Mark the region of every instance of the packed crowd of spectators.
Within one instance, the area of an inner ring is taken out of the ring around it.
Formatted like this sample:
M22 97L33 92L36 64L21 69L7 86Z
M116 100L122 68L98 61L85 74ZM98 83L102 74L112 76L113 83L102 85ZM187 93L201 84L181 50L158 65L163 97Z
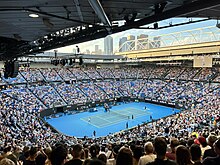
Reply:
M102 89L97 86L96 86L94 82L91 81L87 83L78 83L77 86L79 88L86 94L89 100L94 101L98 101L108 99L109 97L106 93L106 92L102 90Z
M214 75L217 73L217 69L213 68L212 69L204 68L206 69L202 69L200 73L194 77L194 79L201 80L208 80Z
M218 82L220 82L220 75L219 74L217 74L213 81ZM218 68L218 73L220 72L220 68Z
M198 80L207 81L213 78L218 81L219 73L219 68L206 68L200 69L202 68L178 67L154 66L146 66L142 67L135 68L131 67L119 68L115 69L111 68L102 68L96 69L91 67L89 68L52 68L48 69L44 68L43 69L31 68L21 68L17 77L12 79L11 78L7 79L3 78L3 82L5 81L12 84L21 83L45 81L51 81L74 80L85 80L108 79L148 79L150 78L169 79L193 80L192 79Z
M55 69L58 74L61 75L62 75L63 80L65 81L76 80L76 78L74 74L68 69L64 68L62 68L56 69L58 68Z
M116 83L109 80L105 81L97 82L94 83L106 92L106 93L109 97L110 98L118 98L123 96L123 94L119 91L117 85L116 87Z
M99 74L97 70L90 68L83 68L83 72L91 79L94 80L98 79L102 79L101 75Z
M62 79L59 75L60 74L57 74L56 70L52 69L40 69L40 71L47 81L58 81Z
M40 71L40 70L34 68L30 68L26 67L28 68L23 68L20 70L20 74L17 76L21 75L25 78L27 82L36 82L43 81L44 79L44 78L41 72ZM17 77L15 78L19 79L19 77Z
M24 86L13 86L15 87L9 86L8 89L2 91L2 94L9 96L11 99L12 105L13 103L13 101L18 101L20 105L23 108L27 110L32 113L33 112L39 112L46 108L47 108L35 95Z
M41 85L36 84L28 87L32 92L34 94L40 99L43 101L44 105L45 105L49 108L53 108L56 105L65 105L65 102L64 101L59 94L54 88L53 86L48 84L48 85L41 86Z
M74 76L75 74L76 80L86 80L90 79L86 73L81 70L83 69L73 68L69 68L69 70Z
M184 70L182 68L178 67L174 67L170 68L170 69L168 73L165 77L167 79L177 79Z
M23 88L27 88L32 93L30 97L34 96L44 104L46 108L50 108L54 107L54 103L61 106L69 104L70 105L81 103L99 101L121 97L133 97L154 99L168 103L188 104L191 105L196 100L212 90L216 86L215 83L210 83L209 77L213 77L215 81L218 77L217 69L207 69L185 68L181 69L177 67L171 68L173 67L158 66L150 67L148 66L144 68L134 68L128 67L119 69L105 68L107 69L81 68L65 68L57 69L59 68L44 69L22 68L22 69L17 77L13 79L17 81L6 82L11 85L16 86L15 82L25 84L31 84ZM190 81L188 80L193 79L204 78L207 82Z
M21 163L26 164L42 165L46 164L59 165L69 165L78 162L79 164L136 165L165 163L178 165L203 164L215 165L220 163L220 123L220 116L219 112L220 106L220 84L208 82L178 81L179 78L189 80L201 73L200 78L208 79L209 71L200 71L193 69L186 73L187 69L170 72L164 67L159 67L151 73L140 73L140 70L148 72L146 68L138 70L127 68L126 72L122 69L103 69L108 71L106 75L102 69L95 70L75 69L61 70L55 69L46 70L31 69L20 73L25 81L36 82L46 78L45 83L38 83L19 85L7 85L7 88L1 91L0 98L0 126L0 165L5 164L16 165ZM46 123L39 118L39 112L44 109L53 107L55 102L61 105L70 104L76 104L91 101L103 100L122 96L129 97L148 98L162 100L168 102L177 102L182 105L186 105L187 109L171 116L157 120L147 121L142 125L103 137L99 137L78 139L54 132ZM108 78L114 79L119 78L116 80L110 80L92 81L94 77L103 79ZM70 80L70 75L74 75L76 81L71 81L67 84L65 80ZM61 81L54 83L47 83L46 81ZM81 79L89 79L89 81L77 81ZM131 76L128 73L132 69ZM214 158L206 158L211 155Z
M219 164L220 139L219 138L220 132L217 120L219 120L219 111L220 91L216 87L213 92L203 97L203 102L196 105L189 110L155 121L150 122L121 132L103 137L88 139L90 138L77 139L54 133L50 129L50 127L45 126L43 122L37 118L37 114L33 113L31 115L20 109L16 101L12 106L10 103L10 99L6 96L1 97L1 105L9 108L1 111L1 133L2 150L1 161L11 161L12 164L26 163L59 164L65 164L78 163L82 164L121 165L144 165L148 163L152 164L163 163L179 165L186 164Z
M114 76L112 70L114 69L107 68L103 68L101 69L97 69L97 71L103 79L110 79L114 78Z
M89 102L88 97L84 93L80 91L80 89L75 86L78 86L74 83L75 84L73 84L59 83L55 84L55 86L58 91L59 94L60 92L61 97L65 98L66 102L70 105L84 103Z
M192 80L195 75L199 72L199 69L195 68L186 68L184 71L178 78L184 80Z

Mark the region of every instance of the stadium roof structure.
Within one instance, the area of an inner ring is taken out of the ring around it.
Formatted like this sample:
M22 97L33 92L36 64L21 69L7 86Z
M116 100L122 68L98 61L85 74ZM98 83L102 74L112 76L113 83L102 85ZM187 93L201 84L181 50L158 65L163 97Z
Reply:
M0 60L5 60L37 53L60 47L83 42L104 37L111 34L134 28L140 28L144 25L155 23L162 20L175 17L198 17L212 19L218 19L220 16L220 1L216 0L134 0L61 0L37 0L33 1L29 0L0 0ZM125 25L119 26L117 21L125 21Z

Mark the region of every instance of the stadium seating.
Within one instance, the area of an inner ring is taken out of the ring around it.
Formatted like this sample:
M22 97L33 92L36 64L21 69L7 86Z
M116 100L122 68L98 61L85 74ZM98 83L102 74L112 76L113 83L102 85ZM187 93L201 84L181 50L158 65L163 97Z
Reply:
M165 67L161 66L157 67L146 66L148 67L137 68L127 67L119 69L72 68L50 69L37 69L23 68L19 71L19 75L13 80L1 78L1 83L7 87L1 90L0 99L1 132L0 141L3 148L10 146L33 146L37 145L46 147L48 144L52 145L59 141L65 142L69 146L76 143L89 146L95 143L107 149L107 144L130 144L130 142L143 146L145 141L149 141L158 136L164 136L168 139L175 138L186 143L190 138L198 138L191 135L195 132L200 136L207 136L213 131L216 136L220 135L219 126L220 93L219 74L219 69L184 68L184 67L179 68ZM122 97L146 98L173 104L180 107L185 106L185 110L177 114L155 121L140 125L134 128L94 139L78 139L75 137L70 137L56 132L39 117L40 112L54 107L54 104L62 106L82 104L90 102L102 101L108 99L120 98Z

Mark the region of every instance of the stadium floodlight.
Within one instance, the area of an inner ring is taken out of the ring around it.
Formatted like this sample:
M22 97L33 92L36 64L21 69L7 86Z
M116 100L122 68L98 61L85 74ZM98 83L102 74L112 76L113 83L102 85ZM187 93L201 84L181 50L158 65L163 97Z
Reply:
M36 18L40 17L39 16L38 14L31 13L33 14L29 14L29 17Z

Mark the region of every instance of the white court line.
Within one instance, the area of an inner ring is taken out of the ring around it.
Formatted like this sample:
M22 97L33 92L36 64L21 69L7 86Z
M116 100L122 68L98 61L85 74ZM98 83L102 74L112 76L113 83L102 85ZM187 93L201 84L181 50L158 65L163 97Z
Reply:
M118 118L117 115L117 114L112 113L114 114L109 113L111 114L106 114L111 116L107 116L104 114L100 114L92 116L98 118L107 122L108 123L100 124L99 123L99 127L97 124L92 124L92 122L88 122L88 121L82 118L80 119L98 128L102 128L107 126L111 126L112 125L117 124L123 121L127 121L129 119L124 119L123 117L123 119L119 117L119 119L117 120L113 120L113 118ZM153 112L143 111L136 108L125 108L127 109L119 110L119 111L123 113L117 113L120 115L126 116L133 115L135 116L133 117L138 117L146 115L151 115L152 113ZM104 120L104 117L107 117L107 119L105 118ZM111 118L112 120L112 121L110 120ZM118 111L117 109L116 111ZM102 117L103 115L103 119Z
M79 118L89 124L98 128L102 128L98 126L93 124L92 123L91 121L89 122L86 120L82 118Z

